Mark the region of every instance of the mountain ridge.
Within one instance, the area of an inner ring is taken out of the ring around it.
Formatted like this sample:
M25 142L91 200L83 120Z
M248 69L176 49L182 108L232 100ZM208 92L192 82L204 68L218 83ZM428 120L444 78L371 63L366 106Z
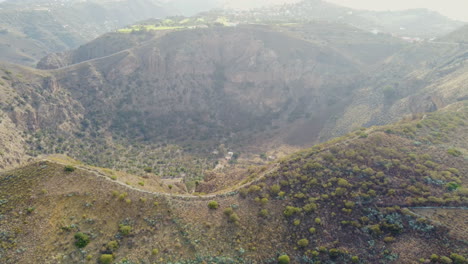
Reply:
M56 63L67 67L44 71L5 65L2 73L4 93L19 94L11 97L18 110L14 111L5 97L3 112L26 134L27 143L17 144L13 149L26 144L30 154L57 153L57 149L67 149L73 157L102 166L103 153L109 153L104 165L111 168L121 163L111 153L117 153L116 144L128 147L130 135L137 148L153 149L157 138L166 143L184 146L208 156L222 144L241 151L255 145L260 153L284 144L293 146L310 145L347 133L362 126L381 125L397 121L404 115L435 110L466 97L463 47L433 43L407 44L385 35L374 35L340 25L325 23L314 23L290 27L245 25L234 27L219 27L127 33L110 33L68 54L53 55L51 64L43 63L44 68L57 68ZM61 108L55 117L51 115L38 119L40 108L36 98L42 98L42 104L47 103L42 93L50 94ZM227 39L236 40L237 47L227 50L232 44L224 45ZM126 44L109 50L105 47L121 41ZM107 150L92 150L91 145L105 145ZM67 142L66 137L81 142L78 149L73 142ZM139 165L139 171L152 162L142 157L147 165ZM387 51L382 55L380 45L384 45ZM369 52L364 53L358 48L365 46ZM342 32L346 32L346 38L338 39ZM283 43L295 43L287 49ZM346 39L356 36L352 44ZM125 94L134 91L131 97ZM67 66L74 61L80 63ZM255 129L249 126L255 122Z
M184 10L175 10L170 2L162 2L150 0L139 0L137 1L71 1L47 3L34 1L28 4L13 4L9 2L3 2L0 12L0 42L1 48L0 59L27 65L35 64L48 53L62 52L78 47L106 32L113 31L141 20L153 18L161 18L173 15L195 15L194 13L214 14L220 19L227 17L239 23L253 23L277 21L289 22L294 21L304 22L313 20L328 21L351 24L359 28L369 31L377 30L382 32L395 34L400 36L430 38L447 34L463 24L460 22L451 20L433 12L420 11L390 12L376 12L355 10L338 6L320 1L303 1L299 3L266 8L267 14L260 9L252 11L232 11L226 10L206 12L222 5L219 1L214 1L202 6L188 4ZM392 27L395 21L401 24L396 27ZM192 11L186 11L191 5ZM178 3L177 6L185 6Z
M456 222L433 220L430 214L423 218L424 206L465 206L466 202L465 183L467 143L459 132L466 128L466 102L459 102L440 111L398 124L358 131L346 136L300 152L281 160L279 168L254 170L249 185L221 196L165 198L134 190L84 171L68 160L66 166L57 163L40 161L19 169L2 173L0 177L0 206L2 229L7 238L17 243L5 241L1 249L5 263L12 263L26 259L42 262L71 263L100 259L101 255L111 254L114 260L132 262L137 260L182 263L202 263L206 261L234 263L266 262L274 264L279 256L286 254L294 261L321 261L325 263L389 259L388 263L411 263L432 258L431 253L460 262L467 253L462 241L466 233L453 234ZM74 234L79 232L87 234L90 239L83 252L74 245ZM30 237L41 241L41 251L48 254L36 254ZM209 209L208 201L216 201L220 209ZM49 205L58 208L53 214L47 213ZM109 179L116 174L103 170ZM453 217L452 213L443 211L446 217ZM466 214L462 209L454 209L459 214ZM30 184L31 189L20 188L25 184ZM452 182L461 185L452 190ZM15 253L19 247L24 254ZM262 170L267 175L260 177ZM354 243L347 239L352 236ZM414 174L406 174L412 169ZM432 149L428 155L426 149Z

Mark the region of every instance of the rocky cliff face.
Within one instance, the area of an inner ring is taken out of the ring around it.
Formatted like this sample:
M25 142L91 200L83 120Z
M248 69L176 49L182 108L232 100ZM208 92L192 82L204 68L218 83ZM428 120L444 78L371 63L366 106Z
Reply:
M216 28L175 32L159 38L132 49L121 52L109 57L79 64L59 71L56 76L60 84L71 92L73 97L80 101L86 109L87 118L101 125L108 126L116 132L127 133L149 139L157 137L188 137L210 138L228 137L233 133L270 128L275 121L281 126L301 118L309 118L314 115L329 111L352 91L355 83L362 75L358 66L334 50L264 28L256 27Z
M0 60L27 65L36 64L46 53L55 52L63 52L69 49L73 49L103 34L117 29L140 20L156 17L163 17L172 13L158 1L150 0L140 0L122 1L32 1L27 3L16 1L11 1L0 4L0 23L1 27L0 36Z
M425 43L405 49L391 57L376 70L373 78L361 84L361 88L355 90L351 104L346 108L341 117L322 131L321 137L326 138L339 135L351 128L355 129L361 126L382 125L397 121L406 115L435 111L451 103L464 100L468 97L468 70L466 63L468 58L466 47L462 46L444 43Z
M277 27L255 26L238 26L163 32L138 35L110 34L71 52L53 55L43 60L43 68L58 68L53 70L34 70L4 64L2 73L2 114L8 120L5 125L14 125L18 130L30 135L15 145L35 146L27 151L39 154L44 152L73 151L79 159L82 155L96 156L84 150L82 145L108 144L113 145L112 140L118 139L126 145L135 142L150 144L171 142L180 145L189 145L194 142L200 142L204 145L235 144L240 148L265 143L272 145L308 145L340 135L362 126L385 124L399 120L403 115L436 110L448 104L467 98L466 52L462 46L431 43L402 47L399 52L379 54L378 49L374 49L370 65L362 65L368 58L356 49L360 38L353 38L353 48L345 47L344 42L320 41L322 33L306 38L304 32L295 33ZM81 140L77 145L54 140L60 137ZM379 45L382 39L373 42L372 36L366 35L364 41L369 46ZM119 47L111 45L122 38L126 38ZM393 42L390 47L398 51L398 42ZM307 27L307 32L313 35L314 27Z
M29 159L30 158L28 134L40 131L50 131L68 133L70 134L76 130L76 124L79 124L82 117L83 107L69 96L68 92L61 88L60 85L52 75L44 72L40 72L25 68L19 67L9 64L2 64L0 67L0 74L1 78L0 87L0 117L0 150L3 154L1 155L0 166L5 167L14 166Z

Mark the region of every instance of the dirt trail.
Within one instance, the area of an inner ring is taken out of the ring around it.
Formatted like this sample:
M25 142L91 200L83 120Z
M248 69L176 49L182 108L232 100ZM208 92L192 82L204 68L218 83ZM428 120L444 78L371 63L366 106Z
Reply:
M115 184L120 185L132 190L142 193L150 194L159 197L163 197L184 200L207 200L220 197L224 197L236 195L241 188L247 187L260 181L266 177L266 176L274 171L279 168L280 163L269 164L270 168L263 172L262 172L260 176L254 180L241 185L236 186L231 189L226 189L217 193L210 194L204 195L193 195L173 194L161 192L155 192L143 190L126 184L122 182L116 180L112 180L109 176L102 172L98 169L94 169L88 166L78 165L73 166L79 169L86 171ZM320 150L321 153L335 146L348 145L353 141L360 138L356 136L338 142ZM50 162L66 166L71 164L59 161L45 158L40 160ZM374 128L370 128L365 131L368 135L369 134L374 131Z
M91 173L112 183L120 185L132 190L142 193L150 194L159 197L163 197L179 199L184 200L206 200L221 197L231 196L237 194L237 191L240 189L253 184L263 179L267 175L277 169L280 163L274 163L271 168L265 171L256 179L252 181L236 187L236 188L225 190L221 192L213 194L203 195L195 196L197 195L191 195L173 194L161 192L155 192L143 190L126 184L122 182L116 180L112 180L109 176L102 172L97 169L94 169L87 166L78 165L74 165L77 169ZM66 166L70 164L62 162L45 158L42 161L54 163Z

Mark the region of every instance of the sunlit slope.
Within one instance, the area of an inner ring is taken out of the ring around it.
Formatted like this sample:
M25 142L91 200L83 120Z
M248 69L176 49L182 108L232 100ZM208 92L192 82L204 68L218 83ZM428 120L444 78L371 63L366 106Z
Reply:
M219 263L275 263L279 255L286 254L294 261L314 261L347 263L352 261L374 263L385 259L389 263L413 263L422 258L450 258L454 261L461 261L466 253L466 233L455 225L446 224L435 216L416 210L412 213L412 207L445 207L466 208L467 143L466 139L467 107L464 101L439 112L394 125L363 130L298 153L280 161L278 166L263 176L257 171L258 180L243 187L213 196L184 196L162 191L150 192L131 187L100 175L66 159L38 162L19 169L3 173L0 179L2 246L2 260L6 263L28 262L81 263L88 259L93 261L110 254L117 263L126 259L132 263L139 260L169 263L201 263L205 261ZM82 249L78 249L76 241L87 241ZM458 230L456 235L452 235L451 228Z

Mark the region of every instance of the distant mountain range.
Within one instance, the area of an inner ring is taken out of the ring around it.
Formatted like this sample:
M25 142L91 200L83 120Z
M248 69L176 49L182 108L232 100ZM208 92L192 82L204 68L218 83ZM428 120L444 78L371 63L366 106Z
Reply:
M13 124L26 134L45 129L50 132L42 133L40 141L17 138L16 144L26 146L28 155L23 148L13 147L12 153L25 157L54 152L57 147L82 160L111 167L117 165L104 154L116 151L114 143L100 141L109 135L120 144L127 145L165 142L187 147L201 141L203 146L195 148L198 152L209 153L221 143L237 146L240 150L254 142L268 149L273 144L297 146L311 145L365 126L382 125L397 121L405 115L437 110L447 105L467 98L466 46L457 43L427 42L412 44L386 34L374 34L344 24L324 22L268 25L208 26L193 29L190 23L198 22L200 16L188 21L183 17L169 22L178 26L184 20L185 29L145 24L150 30L138 30L109 33L72 51L48 55L39 64L39 70L4 64L3 85L6 96L1 100L4 114L10 121L3 125ZM69 148L66 139L80 142L79 147ZM23 159L4 160L5 166L15 164ZM61 142L56 141L57 137L63 138Z
M58 52L77 47L93 39L106 32L114 31L122 27L150 18L162 18L175 15L190 15L207 10L228 8L235 5L220 0L202 1L176 0L170 1L142 0L125 0L121 1L101 0L86 1L76 0L64 1L24 0L18 1L5 1L0 4L0 60L28 65L32 65L47 54L53 52ZM430 38L444 35L461 26L461 22L451 20L437 13L424 10L412 10L397 12L383 12L359 11L342 7L319 0L305 0L298 3L267 7L250 11L217 11L220 16L241 17L240 23L256 23L270 21L326 21L351 24L356 27L370 31L390 33L402 36ZM253 7L268 3L264 1L250 2Z
M458 27L459 23L425 10L383 13L350 10L316 0L250 11L212 10L191 17L166 15L181 12L174 3L143 0L102 1L6 2L0 6L0 79L0 263L109 264L163 263L184 264L223 263L227 264L364 263L412 264L417 263L466 263L468 204L468 28ZM206 2L204 9L219 2Z

